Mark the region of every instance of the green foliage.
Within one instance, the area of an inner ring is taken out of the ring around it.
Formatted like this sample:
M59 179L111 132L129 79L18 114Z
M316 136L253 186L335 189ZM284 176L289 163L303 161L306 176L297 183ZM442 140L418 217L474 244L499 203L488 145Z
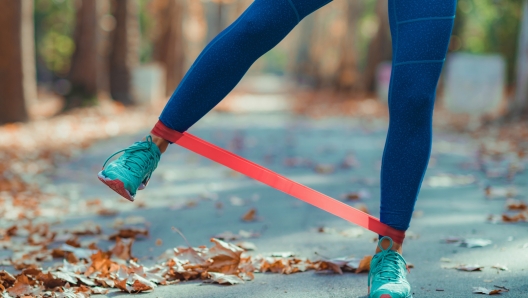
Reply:
M34 13L35 23L35 32L37 60L42 61L49 70L57 74L62 75L67 73L69 69L71 57L74 51L75 46L72 38L75 25L75 1L65 0L35 0L35 9Z
M456 34L459 34L462 42L460 50L472 53L480 54L497 53L502 55L506 59L508 68L507 72L508 76L508 81L512 82L514 76L518 39L523 1L519 0L459 0L458 5L457 18L462 18L461 22L457 23Z
M152 60L153 50L153 46L152 41L150 36L150 32L154 24L153 20L150 14L149 8L149 4L150 0L139 0L139 21L141 37L140 50L140 61L143 63L149 62Z

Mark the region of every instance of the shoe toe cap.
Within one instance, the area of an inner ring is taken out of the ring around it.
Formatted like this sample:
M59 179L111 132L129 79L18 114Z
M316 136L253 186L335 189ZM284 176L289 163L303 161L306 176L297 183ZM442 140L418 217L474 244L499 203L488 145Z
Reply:
M377 289L371 292L370 297L373 298L404 298L409 297L410 292L410 288L408 284L402 283L386 283Z

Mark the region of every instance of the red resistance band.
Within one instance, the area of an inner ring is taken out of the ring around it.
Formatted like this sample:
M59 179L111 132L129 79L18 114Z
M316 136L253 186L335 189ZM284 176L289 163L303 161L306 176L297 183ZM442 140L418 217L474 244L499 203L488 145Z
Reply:
M157 136L174 143L243 174L303 201L348 221L363 227L381 235L391 237L396 243L403 243L405 232L388 226L376 218L344 203L285 177L237 155L201 139L186 132L182 133L171 129L167 127L159 120L151 132L151 133Z

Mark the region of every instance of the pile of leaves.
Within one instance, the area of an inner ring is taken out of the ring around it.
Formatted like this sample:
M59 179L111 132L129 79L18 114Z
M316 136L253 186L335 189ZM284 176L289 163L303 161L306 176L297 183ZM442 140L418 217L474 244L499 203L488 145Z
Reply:
M130 293L135 293L154 290L158 286L174 284L186 280L200 280L222 284L239 284L254 278L254 272L267 272L289 274L311 270L328 270L341 274L345 271L359 272L368 272L371 256L367 256L361 259L345 258L311 261L307 259L294 257L289 254L274 256L249 256L244 249L235 245L215 238L211 238L212 247L201 246L197 247L179 247L166 251L153 266L145 266L138 264L136 259L131 256L132 239L124 239L117 237L115 246L110 251L103 251L94 245L84 248L65 245L52 252L41 253L41 258L64 255L63 263L44 270L35 264L28 264L17 276L0 270L0 289L4 292L3 297L88 297L92 294L106 294L111 288Z

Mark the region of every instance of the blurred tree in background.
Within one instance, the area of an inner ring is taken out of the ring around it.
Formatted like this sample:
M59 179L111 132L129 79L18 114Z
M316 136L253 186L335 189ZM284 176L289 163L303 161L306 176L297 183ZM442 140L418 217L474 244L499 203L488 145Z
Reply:
M376 69L379 64L384 61L388 61L392 59L392 48L388 15L388 1L384 0L377 0L376 3L374 25L375 23L373 30L375 33L368 46L368 51L366 55L366 64L364 74L364 81L365 87L368 92L374 92L376 85Z
M153 0L151 4L151 9L152 15L156 21L156 26L154 27L153 42L154 47L153 54L153 60L165 66L166 87L165 94L170 95L174 90L183 77L184 58L184 45L183 26L184 2L171 0Z
M477 54L494 53L498 53L504 56L507 62L507 79L510 84L515 81L515 66L520 24L523 0L458 0L457 21L453 36L455 43L450 50L468 52Z
M27 118L25 108L27 102L36 99L34 83L28 77L33 77L31 68L36 66L36 76L39 90L53 93L65 99L65 109L95 104L98 98L110 97L125 104L135 103L133 76L142 64L154 63L163 69L166 82L165 95L171 94L180 82L185 72L208 42L237 18L254 1L250 0L33 0L17 1L1 0L2 27L0 31L0 40L4 46L2 50L0 75L4 78L0 83L1 122L21 121ZM362 97L376 89L376 69L380 62L391 60L391 43L387 12L387 0L340 0L331 2L322 9L307 17L278 46L267 53L253 65L248 74L263 73L294 76L298 82L315 90L326 89L345 96ZM450 47L451 52L467 52L477 54L499 53L507 61L507 81L511 88L519 81L518 62L523 53L519 45L523 0L459 0L456 20ZM34 26L34 48L27 36L30 31L19 29ZM18 53L23 61L16 62ZM528 94L515 101L520 103ZM21 12L34 11L29 16Z
M109 7L107 1L91 0L83 0L81 1L75 1L76 5L76 16L75 29L73 37L75 48L71 60L70 70L68 76L69 82L71 86L66 94L66 109L80 106L91 105L95 103L100 90L107 87L107 68L104 66L106 54L103 47L103 28L100 23Z
M36 97L35 67L33 29L33 0L4 0L0 2L0 46L0 89L0 124L19 121L25 121L29 118L26 109L26 103L30 100Z
M110 79L110 91L112 98L126 105L130 105L135 103L133 91L133 69L138 66L140 61L140 54L139 49L140 40L139 17L138 13L139 9L137 0L128 0L126 1L112 0L112 11L115 18L115 27L112 33L110 55L109 71Z

